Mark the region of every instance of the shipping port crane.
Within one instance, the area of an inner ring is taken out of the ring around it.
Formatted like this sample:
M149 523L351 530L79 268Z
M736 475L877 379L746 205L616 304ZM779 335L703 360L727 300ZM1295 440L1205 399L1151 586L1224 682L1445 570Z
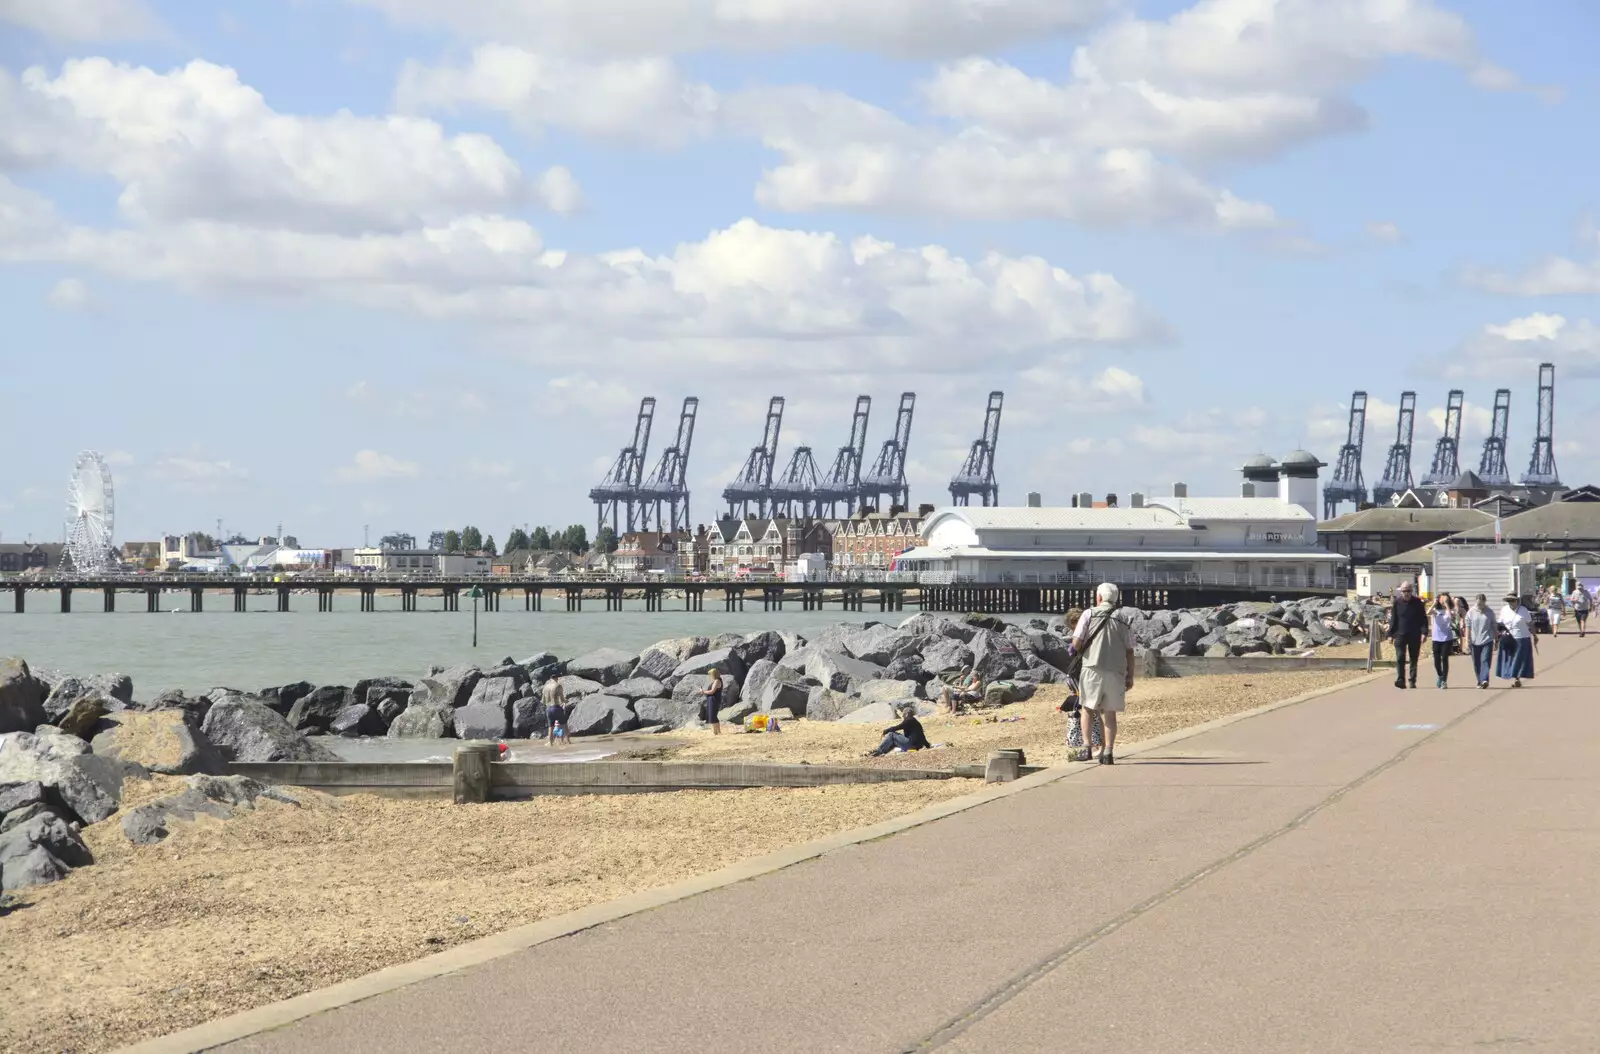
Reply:
M1325 519L1333 519L1341 502L1349 501L1359 508L1367 499L1362 467L1367 396L1366 391L1357 391L1352 394L1346 442L1340 449L1333 477L1323 490Z
M1459 458L1459 443L1465 394L1457 388L1448 392L1443 431L1437 442L1430 469L1421 482L1424 487L1446 487L1460 475Z
M1373 490L1373 501L1377 504L1392 504L1394 500L1414 486L1411 463L1416 394L1413 390L1402 393L1397 421L1396 442L1389 448L1383 476Z
M723 498L728 502L729 518L743 518L753 515L765 517L771 514L774 467L785 402L782 396L773 396L770 401L761 444L752 448L738 476L724 489Z
M597 531L605 526L609 514L613 532L620 533L624 528L630 532L640 529L639 517L644 508L639 494L656 401L654 397L645 397L640 404L632 443L622 449L605 478L588 493L597 506ZM619 509L625 509L625 515L619 518Z
M819 515L817 492L819 481L819 475L810 446L799 446L794 451L783 474L772 486L771 515L791 518L805 518Z
M914 392L904 392L901 397L893 435L885 440L872 469L862 477L859 495L859 508L871 512L886 511L879 504L884 496L889 499L888 509L909 509L909 488L905 476L905 466L916 397Z
M1544 487L1561 487L1553 451L1554 367L1553 363L1542 363L1539 367L1538 407L1536 433L1528 469L1520 481L1525 485Z
M640 493L640 529L667 532L687 532L691 530L690 495L687 483L687 469L699 401L697 397L684 398L675 440L664 452L654 471L642 486Z
M853 515L860 495L863 462L871 403L871 396L860 394L856 402L849 442L839 449L828 475L818 483L815 492L817 515L821 516L824 506L829 517L838 517L838 503L844 503L846 517Z
M994 461L1003 404L1003 392L994 391L989 394L982 434L972 445L965 463L949 485L953 504L965 506L970 504L970 497L977 495L982 506L998 505L998 489L994 471Z
M1506 460L1506 446L1509 424L1509 412L1511 393L1509 389L1498 389L1495 393L1491 430L1485 440L1477 474L1483 483L1492 487L1507 487L1512 485Z

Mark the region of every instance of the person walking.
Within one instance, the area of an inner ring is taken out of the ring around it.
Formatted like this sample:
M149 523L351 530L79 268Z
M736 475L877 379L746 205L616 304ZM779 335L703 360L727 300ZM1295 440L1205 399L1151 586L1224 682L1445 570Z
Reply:
M1569 599L1569 605L1575 621L1580 639L1584 638L1586 634L1586 624L1593 602L1588 592L1583 585L1575 580L1573 589Z
M705 721L712 729L715 735L721 735L719 713L723 691L722 671L714 665L708 672L708 683L702 691Z
M566 743L566 699L563 686L560 678L552 678L546 681L541 691L541 700L544 706L547 728L547 745L554 746L557 742Z
M1512 680L1512 688L1520 688L1524 679L1531 680L1534 676L1533 653L1537 645L1532 629L1532 620L1528 609L1516 594L1508 594L1504 599L1504 605L1499 613L1498 622L1502 630L1497 668L1499 678Z
M1430 635L1433 663L1436 675L1436 688L1442 689L1447 687L1450 654L1454 647L1453 606L1449 604L1447 596L1443 595L1435 598L1433 609L1430 613Z
M1393 641L1396 659L1396 674L1395 687L1400 688L1415 688L1422 639L1428 628L1428 611L1422 600L1415 593L1412 583L1403 581L1396 588L1388 622L1388 633ZM1409 659L1409 678L1406 670Z
M1495 615L1487 607L1486 596L1480 593L1476 596L1474 605L1467 614L1465 636L1471 655L1476 683L1479 689L1487 689L1490 682L1496 625Z
M1086 721L1085 713L1099 714L1104 728L1102 748L1098 760L1103 765L1113 765L1118 714L1124 710L1126 694L1134 685L1133 642L1131 630L1125 621L1115 616L1121 593L1112 583L1102 583L1096 590L1096 605L1083 613L1075 629L1072 645L1083 657L1078 722ZM1080 734L1086 744L1092 737L1080 723Z
M1565 612L1566 600L1559 587L1552 587L1546 601L1546 609L1552 636L1559 636L1559 627Z

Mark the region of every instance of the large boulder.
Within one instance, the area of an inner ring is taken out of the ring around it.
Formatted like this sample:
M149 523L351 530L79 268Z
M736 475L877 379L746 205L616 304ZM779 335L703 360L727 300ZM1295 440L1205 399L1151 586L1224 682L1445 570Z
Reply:
M575 706L569 716L568 734L575 737L629 731L639 727L640 722L626 699L600 694L586 697Z
M10 891L53 882L64 876L70 868L84 866L93 862L92 855L79 836L64 819L52 812L44 810L0 834L0 890Z
M860 708L860 700L843 692L824 686L810 688L803 714L808 720L829 721L837 721L846 714Z
M37 782L45 791L47 800L84 824L99 822L115 812L120 801L123 779L129 776L142 777L148 774L138 765L90 754L88 744L77 738L63 734L39 735L23 732L0 734L0 785Z
M919 698L922 694L922 685L915 680L875 680L864 682L853 693L862 704L885 702L905 702Z
M606 688L606 694L631 700L646 698L663 698L671 695L671 691L662 683L652 677L632 677Z
M190 821L202 814L228 820L238 811L254 810L260 801L267 800L298 807L299 801L279 787L268 786L243 776L221 776L195 775L188 778L186 789L176 794L165 796L131 810L122 817L121 826L125 836L136 844L153 844L167 838L172 821Z
M297 731L309 734L327 734L332 723L346 707L355 701L348 686L330 685L318 687L295 702L289 712L286 719L289 725Z
M693 675L702 675L707 673L714 667L721 671L725 679L742 680L746 672L745 664L728 647L702 653L691 658L680 664L673 672L672 677L680 679Z
M780 669L776 661L764 658L758 660L750 666L742 683L742 698L750 701L754 704L758 703L765 685L774 672ZM793 671L784 671L789 675L793 675Z
M514 687L509 679L497 678L480 681L470 702L454 712L454 724L457 737L466 740L502 739L510 732L510 710Z
M742 698L734 704L719 711L718 716L719 722L725 724L742 724L747 716L754 714L757 710L757 705L753 700Z
M844 651L852 657L879 665L886 666L899 657L919 654L922 647L922 638L882 624L876 624L848 635L843 642Z
M30 732L39 725L49 723L43 703L46 695L44 684L33 676L26 662L19 658L0 658L0 734L15 732Z
M642 727L664 727L670 729L693 727L702 722L702 707L694 700L675 698L642 698L634 701L633 709Z
M250 763L303 761L339 761L338 756L323 746L314 743L293 728L287 720L260 702L242 697L212 703L201 730L227 761Z
M733 646L731 650L748 671L758 662L767 661L775 663L783 658L788 649L788 643L782 633L768 630L753 633L746 636L742 642Z
M970 642L977 633L977 628L950 616L932 613L919 613L903 621L899 627L902 632L928 640L950 639L963 643Z
M984 707L997 707L1024 701L1031 698L1035 694L1036 686L1032 683L1020 680L1007 680L988 684L985 688Z
M132 704L132 681L126 674L106 674L83 678L67 676L56 681L45 698L44 708L49 723L63 727L68 714L84 699L98 698L100 708L105 712L121 711Z
M364 703L352 703L339 712L330 724L328 730L329 734L343 738L380 737L385 736L389 723L378 710Z
M364 704L378 710L385 701L398 700L402 705L409 700L409 695L414 686L412 682L402 677L385 677L359 679L350 691L349 702Z
M704 637L687 637L660 641L645 650L633 672L635 676L644 676L665 682L669 681L677 667L689 659L706 651L710 641Z
M510 712L510 734L512 738L525 739L540 738L547 734L548 728L547 716L542 701L535 697L524 697L513 700Z
M469 664L459 664L423 677L416 691L425 691L432 702L453 707L465 706L470 700L472 692L483 675L479 667ZM417 692L413 691L413 701Z
M286 717L300 699L315 690L316 686L303 680L276 687L262 689L256 694L269 708Z
M565 675L558 679L566 698L571 701L584 696L601 692L605 687L598 682L572 675Z
M456 738L455 727L455 708L446 704L434 701L425 695L420 698L414 693L413 698L404 711L393 720L386 733L387 738L402 739L427 739Z
M599 682L603 686L611 686L628 678L638 664L639 656L613 648L601 648L567 662L567 674Z
M922 653L921 666L931 676L963 670L973 663L973 653L961 640L944 637L925 647Z
M1001 633L989 631L979 631L970 642L973 659L972 666L984 682L1011 677L1026 665L1021 652L1014 643Z
M153 712L165 710L176 710L182 712L193 727L199 728L214 701L208 693L192 697L186 695L182 689L171 689L160 693L146 701L136 703L134 708L146 712Z
M519 694L519 685L514 677L484 677L475 687L467 705L488 705L500 709L503 713L508 710L511 700Z
M920 716L925 716L932 712L932 707L925 703L919 703L909 700L897 702L874 702L857 708L839 719L840 724L880 724L891 725L901 721L899 709L907 705L916 706Z
M934 676L923 667L920 655L912 654L893 659L885 668L884 678L888 680L911 680L921 684L925 683Z
M96 725L111 711L124 709L120 703L108 696L97 693L78 697L67 712L54 722L65 733L87 740L93 736Z
M816 654L806 664L805 673L823 685L837 691L846 692L852 691L867 681L881 679L886 672L882 666L854 658L841 652Z
M729 649L742 643L745 639L745 635L736 631L726 631L710 639L707 650L713 651Z
M812 683L798 672L780 666L775 668L766 679L756 700L758 709L763 712L786 709L796 715L805 715Z
M32 805L47 802L45 788L36 780L0 785L0 817Z
M200 773L221 774L227 766L221 754L203 732L195 729L182 711L171 710L146 713L131 710L111 715L105 720L109 727L94 736L91 745L93 754L136 763L153 772L170 775L186 775Z

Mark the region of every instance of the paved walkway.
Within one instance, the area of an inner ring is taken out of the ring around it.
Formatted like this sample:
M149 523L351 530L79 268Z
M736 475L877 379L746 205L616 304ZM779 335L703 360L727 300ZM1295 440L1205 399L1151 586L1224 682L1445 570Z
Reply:
M827 1051L1279 1051L1600 1050L1600 647L1568 638L1543 641L1540 678L1522 690L1397 692L1380 681L1268 713L923 826L329 1012L225 1048L231 1052L514 1050L694 1052Z

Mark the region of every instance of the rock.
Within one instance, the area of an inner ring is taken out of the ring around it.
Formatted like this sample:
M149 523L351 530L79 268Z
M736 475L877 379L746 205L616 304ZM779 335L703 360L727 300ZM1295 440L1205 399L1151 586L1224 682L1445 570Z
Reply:
M513 662L505 662L485 672L484 679L509 678L518 690L532 685L532 679L526 669Z
M396 677L377 677L358 680L351 690L349 696L349 704L364 704L377 710L385 700L397 699L403 704L409 700L409 695L415 686L407 679Z
M415 700L416 691L425 690L432 701L455 708L466 705L470 700L472 692L483 675L478 667L468 664L459 664L422 679L412 696Z
M922 665L920 656L913 654L893 659L885 669L884 678L888 680L912 680L921 684L931 679L933 675L927 672Z
M252 811L262 799L298 807L300 802L281 788L267 786L243 776L220 776L194 775L189 777L184 791L161 798L129 811L122 817L121 826L125 836L136 844L153 844L166 838L170 832L170 823L175 820L190 821L202 814L229 820L237 810Z
M82 867L93 863L93 856L66 820L46 808L24 822L11 826L0 838L0 868L9 857L21 855L34 846L42 846L68 867Z
M610 686L628 678L638 664L639 659L637 655L612 648L601 648L567 662L567 674L599 682L603 686Z
M510 737L521 739L539 738L546 734L548 727L542 702L538 698L527 697L514 700L511 705L510 722Z
M513 677L484 677L476 686L467 705L485 704L498 708L504 716L508 711L511 700L517 694L519 686Z
M708 642L708 650L712 651L729 649L744 642L745 635L734 631L729 631L717 635Z
M1044 684L1066 684L1067 680L1065 673L1045 663L1041 662L1037 665L1020 671L1011 678L1013 681L1035 685Z
M558 678L567 699L571 701L583 696L601 692L604 686L594 681L572 675L568 675Z
M725 724L742 724L745 718L757 711L757 704L751 700L742 698L731 706L722 709L718 714L718 721Z
M971 665L973 661L973 652L959 640L946 637L927 647L922 653L921 666L931 676L962 670Z
M1065 636L1047 632L1030 634L1033 653L1055 668L1064 669L1071 661L1070 642Z
M1035 685L1022 681L1007 680L988 684L985 689L984 700L984 707L998 707L1031 699L1035 692Z
M747 635L741 643L735 645L730 649L747 670L753 668L756 663L766 660L775 664L787 654L788 644L783 634L769 630L757 632Z
M922 685L915 681L874 680L862 683L854 694L863 703L894 702L903 702L913 700L922 695Z
M743 662L735 656L729 647L702 653L683 662L673 671L672 676L679 679L692 675L706 674L714 667L721 671L725 679L742 680L746 672Z
M1239 656L1255 654L1271 654L1273 649L1265 640L1253 640L1231 645L1231 649L1234 656Z
M214 703L206 715L202 731L227 762L339 761L338 756L326 748L312 742L292 727L287 720L260 702L240 697Z
M33 804L47 803L45 788L37 779L25 782L11 783L0 787L0 817Z
M11 891L55 882L66 876L70 869L44 846L20 843L11 856L0 860L0 890Z
M903 632L926 639L949 639L964 643L970 642L977 633L977 628L945 615L930 613L920 613L907 619L900 624L899 629Z
M92 738L91 749L96 755L137 763L150 771L168 775L186 775L200 773L221 774L227 766L220 752L203 732L194 728L182 711L170 710L147 713L128 711L112 715L106 720L110 726Z
M428 739L455 738L455 708L443 703L433 701L424 691L419 698L416 692L404 711L393 720L386 733L387 738L421 738Z
M971 626L997 633L1003 633L1009 624L1004 620L996 616L973 613L962 616L960 621Z
M109 712L106 703L115 701L97 693L81 696L75 699L67 712L57 723L63 732L86 740L92 737L95 725Z
M708 650L709 640L704 637L687 637L660 641L645 650L633 672L635 676L646 676L666 683L677 668L687 660Z
M933 707L923 702L905 700L898 703L882 701L859 707L839 719L840 724L882 724L889 725L897 723L901 720L898 708L908 705L917 705L918 716L925 716L933 711Z
M885 671L882 666L854 658L841 652L817 654L807 662L805 672L825 686L837 691L851 692L867 681L883 678Z
M754 705L758 705L765 684L775 671L781 669L775 660L761 658L750 666L742 683L741 698L748 700ZM784 673L792 675L792 670Z
M381 698L375 703L367 704L378 713L387 728L405 709L409 701L409 693L405 696L399 696L393 690L385 689Z
M388 723L378 711L364 703L353 703L339 712L330 724L328 730L331 735L344 738L381 737L386 734Z
M783 659L777 664L782 668L804 672L808 663L824 652L816 646L809 644L803 647L788 650Z
M454 725L456 736L464 740L498 740L506 737L510 730L510 688L483 694L475 693L472 701L454 712ZM489 682L485 681L479 684L479 690Z
M990 632L979 632L970 643L973 659L972 666L984 682L1007 678L1013 675L1025 665L1021 652L1014 644L1000 633Z
M32 674L25 661L19 658L0 658L0 734L15 732L30 732L39 725L46 723L48 719L44 706L45 693L44 686Z
M137 703L135 708L145 712L152 712L164 710L176 710L182 712L192 727L199 728L203 723L206 715L213 704L213 699L208 695L189 697L179 688L160 693L144 703Z
M1263 641L1273 653L1281 653L1294 643L1293 635L1288 628L1282 625L1272 625L1267 627L1263 637Z
M1227 658L1232 656L1232 649L1227 643L1219 641L1212 643L1204 649L1204 656L1210 658Z
M1195 646L1180 639L1164 645L1156 649L1162 656L1173 657L1192 655L1196 653Z
M642 727L662 727L673 729L695 726L701 722L701 710L697 702L675 698L645 698L634 700L633 709Z
M662 682L649 677L632 677L607 688L606 694L631 700L646 698L661 698L670 696L670 692Z
M839 691L823 686L817 686L809 691L803 715L809 720L836 721L845 715L860 707L859 700Z
M148 775L140 765L92 755L86 742L67 735L39 735L18 732L0 735L0 784L38 782L44 790L46 801L70 812L70 818L86 824L99 822L117 811L123 780L128 777L143 778Z
M29 804L20 808L6 812L0 820L0 835L27 822L40 815L59 816L58 812L48 804L41 801Z
M332 723L344 709L353 702L350 689L346 686L320 686L296 701L287 715L287 723L297 731L309 734L320 734L328 732Z
M879 624L847 634L843 642L843 652L854 658L884 667L902 654L916 654L920 649L920 640L916 635L903 633L897 629Z
M286 718L299 700L313 692L317 687L306 681L299 681L274 688L261 689L257 694L268 707ZM360 701L358 695L355 701Z
M800 673L777 666L764 683L756 701L758 709L763 712L770 712L781 709L787 709L796 714L805 714L811 685Z
M568 733L574 737L629 731L639 727L639 719L631 708L627 700L601 694L587 696L575 706L569 716Z

